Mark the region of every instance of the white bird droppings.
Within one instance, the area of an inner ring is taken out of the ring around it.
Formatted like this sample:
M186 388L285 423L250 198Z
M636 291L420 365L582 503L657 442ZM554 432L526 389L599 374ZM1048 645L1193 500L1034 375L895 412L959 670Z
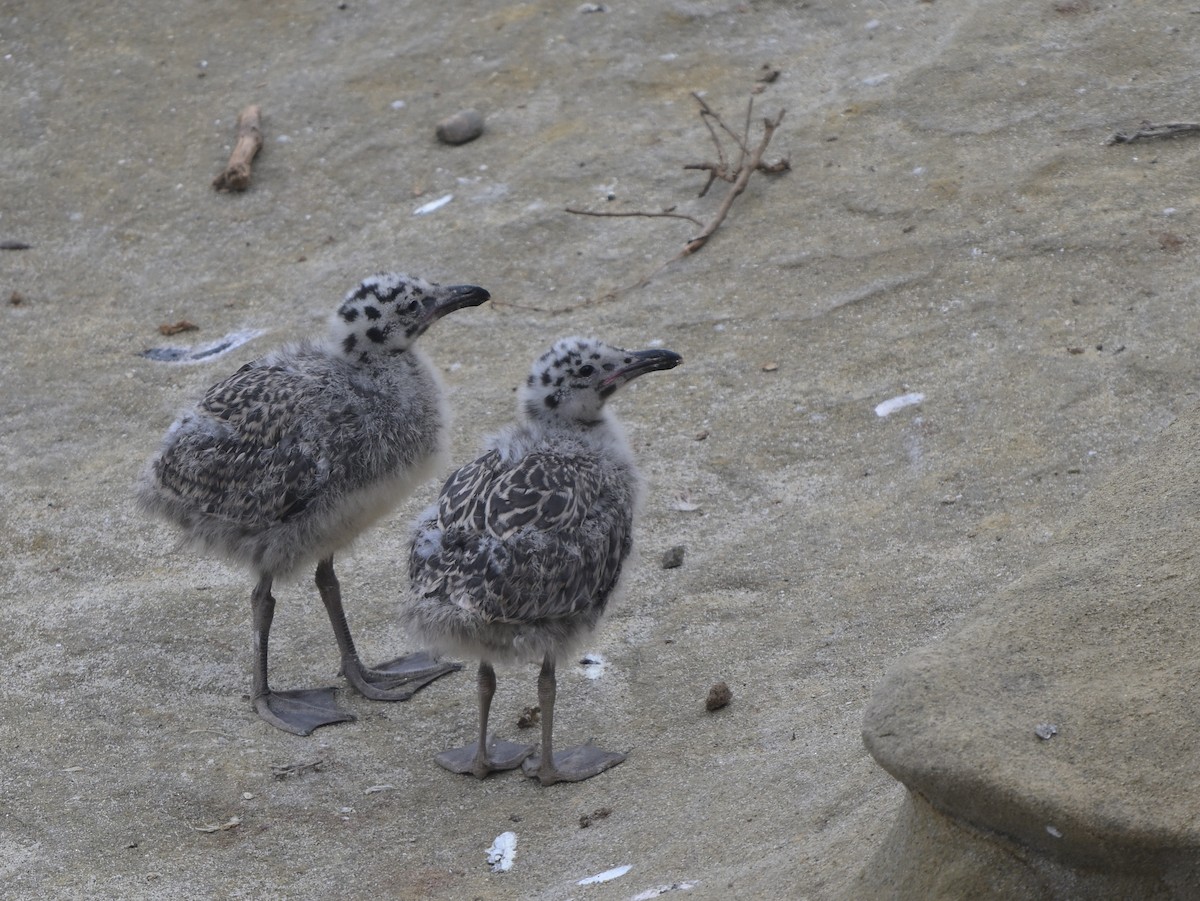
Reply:
M508 872L514 864L517 835L513 832L507 831L495 837L491 846L487 851L487 861L491 866L492 872Z
M923 403L925 395L919 392L910 392L887 400L880 403L875 407L875 412L878 417L884 418L902 408Z
M608 882L623 876L631 870L631 865L622 865L592 876L584 878L578 881L576 885L583 885L598 884Z
M433 212L449 203L453 198L454 194L447 194L434 200L428 202L420 206L413 211L413 215L424 215Z
M584 676L591 680L597 680L602 676L605 670L607 662L603 656L595 653L587 653L581 658L580 663Z

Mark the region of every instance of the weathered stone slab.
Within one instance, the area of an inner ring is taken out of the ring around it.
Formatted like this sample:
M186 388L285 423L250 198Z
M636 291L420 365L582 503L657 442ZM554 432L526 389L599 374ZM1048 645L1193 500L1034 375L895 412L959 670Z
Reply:
M1057 538L1043 563L1006 588L954 637L906 656L892 668L865 711L864 741L880 765L905 784L913 797L884 848L859 883L884 896L924 869L932 880L948 861L981 877L976 893L1021 871L1045 896L1194 898L1200 890L1200 485L1200 415L1193 412L1179 418L1141 455L1087 498L1078 521ZM919 897L965 897L957 890L936 890L937 881L925 883ZM995 841L1003 852L965 852L966 846ZM1117 884L1133 879L1139 885L1134 894L1112 894ZM939 822L938 811L958 824Z

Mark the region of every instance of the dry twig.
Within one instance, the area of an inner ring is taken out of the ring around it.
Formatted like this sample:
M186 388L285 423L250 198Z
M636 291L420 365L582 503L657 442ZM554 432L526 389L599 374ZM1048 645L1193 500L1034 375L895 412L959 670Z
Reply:
M759 143L753 151L748 151L749 132L753 106L753 97L748 101L745 128L740 139L730 131L699 95L692 94L701 105L706 124L711 117L727 132L734 137L740 151L737 166L730 172L725 165L720 143L710 124L710 130L720 158L720 164L688 164L684 169L709 169L709 179L699 196L703 197L715 179L720 178L732 184L715 215L697 236L690 240L676 259L695 253L703 246L724 220L733 202L745 189L751 175L757 171L775 174L787 170L791 166L785 158L770 164L764 164L762 158L776 130L782 122L785 111L781 110L774 120L764 117L762 124L763 133Z
M251 172L250 167L253 159L264 144L260 125L261 109L259 105L249 105L239 114L237 122L237 140L226 168L213 180L213 187L219 191L245 191L249 185Z
M275 764L271 765L272 775L277 779L283 780L293 776L297 776L312 772L320 772L331 764L331 756L325 753L320 753L316 758L289 764Z
M212 833L234 829L240 826L242 822L241 817L234 816L224 823L218 824L211 824L195 825L189 824L194 831L205 833Z
M675 213L672 208L661 212L631 211L592 211L567 207L565 211L573 214L598 217L637 217L660 218L677 218L687 220L703 228L704 222L690 215Z
M1148 139L1171 138L1191 134L1200 133L1200 123L1180 122L1175 122L1156 124L1144 121L1136 131L1126 133L1118 132L1114 134L1105 142L1109 145Z
M684 165L684 170L698 170L706 172L708 177L698 196L704 197L716 181L720 180L730 185L715 213L705 223L693 216L674 212L674 206L662 212L633 211L629 212L590 211L567 207L567 213L600 217L637 217L685 219L700 227L700 232L686 242L682 250L631 285L577 306L586 305L613 298L622 292L640 288L673 263L699 251L725 221L736 198L742 195L753 173L778 174L791 168L786 157L769 163L764 160L764 155L786 112L782 110L773 118L762 118L762 133L756 145L750 147L750 133L753 120L754 96L748 100L743 128L740 134L732 130L717 112L711 108L699 94L693 92L693 96L700 106L700 115L709 133L717 155L717 161ZM736 148L736 162L731 164L721 137L721 131L731 140Z
M159 333L165 336L170 336L184 332L190 331L199 330L199 326L187 320L181 320L175 323L165 323L158 326Z

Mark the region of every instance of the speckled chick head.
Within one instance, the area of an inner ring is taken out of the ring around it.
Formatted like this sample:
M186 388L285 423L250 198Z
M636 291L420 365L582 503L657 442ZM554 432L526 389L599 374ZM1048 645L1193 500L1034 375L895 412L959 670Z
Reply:
M590 425L600 422L605 401L623 385L648 372L673 368L683 361L681 356L666 349L631 351L612 346L591 338L570 337L561 339L535 362L519 397L520 408L533 420Z
M449 313L462 308L481 304L489 299L489 292L482 288L470 285L441 286L416 277L400 273L385 273L366 278L347 295L331 321L331 332L342 352L352 359L365 361L373 355L402 353L436 320Z

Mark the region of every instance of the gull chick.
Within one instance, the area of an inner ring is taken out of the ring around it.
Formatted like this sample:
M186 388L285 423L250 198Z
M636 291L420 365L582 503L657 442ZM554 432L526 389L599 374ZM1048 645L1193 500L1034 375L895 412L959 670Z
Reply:
M421 515L414 527L410 553L411 592L403 614L407 626L436 648L478 658L478 738L473 744L438 754L437 762L451 771L482 776L520 765L543 785L589 778L623 761L626 756L587 744L555 752L552 745L557 661L596 626L615 590L632 543L632 528L642 486L623 428L604 404L622 386L645 373L674 368L683 358L668 350L627 351L590 338L563 338L535 362L519 396L519 421L489 441L488 452L454 472L444 484L437 502ZM496 682L494 662L541 661L538 686L542 731L540 756L529 746L488 738L487 724Z
M248 364L214 386L172 425L139 479L137 498L143 510L177 525L193 543L252 569L258 579L251 596L254 660L253 703L261 718L286 731L305 736L319 726L355 719L336 705L332 688L273 692L268 684L268 641L274 610L273 581L316 562L316 584L337 639L344 676L362 695L377 700L404 700L433 679L459 668L421 652L372 669L361 664L345 616L332 556L432 475L444 453L447 414L438 375L413 343L434 322L448 313L488 301L490 293L476 286L440 286L404 274L382 274L365 279L348 294L332 318L325 338L288 345Z

